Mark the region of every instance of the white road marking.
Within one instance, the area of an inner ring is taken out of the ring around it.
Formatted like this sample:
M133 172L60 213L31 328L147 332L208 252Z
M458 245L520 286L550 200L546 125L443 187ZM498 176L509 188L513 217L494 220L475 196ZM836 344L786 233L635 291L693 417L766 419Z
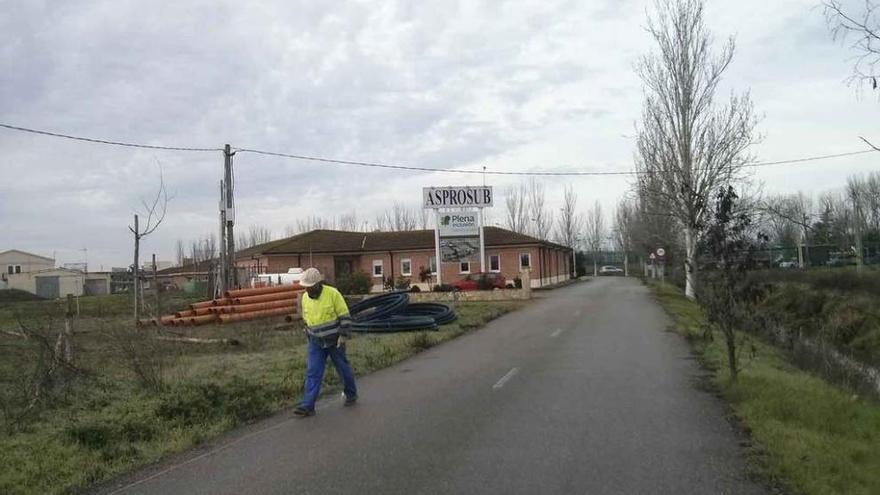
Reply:
M507 381L508 381L519 372L519 368L515 367L502 377L493 385L493 389L499 389L505 385Z
M555 331L551 333L550 337L553 338L557 337L565 330L561 329L556 329Z

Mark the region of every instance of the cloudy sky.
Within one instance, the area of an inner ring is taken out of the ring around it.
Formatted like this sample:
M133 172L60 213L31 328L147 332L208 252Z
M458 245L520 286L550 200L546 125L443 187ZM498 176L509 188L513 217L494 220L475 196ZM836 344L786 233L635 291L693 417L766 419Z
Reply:
M652 47L644 29L648 0L514 1L258 2L0 1L0 122L83 136L170 146L252 148L298 154L429 167L506 171L615 171L632 169L634 127L639 116L642 92L632 65ZM81 143L0 129L0 250L16 248L56 257L59 263L88 260L92 270L129 265L132 240L127 228L142 199L156 190L160 165L172 199L165 223L146 242L141 252L173 260L176 239L190 240L217 230L217 193L223 163L221 154L140 150ZM817 0L709 0L706 19L718 38L736 35L737 53L724 84L724 92L750 90L761 119L762 142L752 150L761 162L862 150L859 134L880 139L876 117L880 104L874 95L861 95L845 84L854 55L830 37ZM315 163L241 153L235 158L238 230L261 224L280 234L298 218L356 213L363 222L396 200L418 206L423 185L479 185L481 176L393 171ZM755 176L767 192L820 192L842 186L848 174L877 170L880 157L871 155L759 169ZM626 178L589 177L543 180L555 209L565 185L574 185L583 207L597 199L610 211L629 186ZM488 178L499 193L518 179ZM496 206L491 218L501 221L504 209Z

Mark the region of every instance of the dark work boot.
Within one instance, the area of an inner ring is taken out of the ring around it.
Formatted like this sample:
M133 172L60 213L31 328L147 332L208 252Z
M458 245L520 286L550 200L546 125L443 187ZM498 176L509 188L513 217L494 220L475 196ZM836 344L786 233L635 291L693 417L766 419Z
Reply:
M293 412L295 416L300 417L307 417L315 415L315 409L308 409L302 406L297 406Z

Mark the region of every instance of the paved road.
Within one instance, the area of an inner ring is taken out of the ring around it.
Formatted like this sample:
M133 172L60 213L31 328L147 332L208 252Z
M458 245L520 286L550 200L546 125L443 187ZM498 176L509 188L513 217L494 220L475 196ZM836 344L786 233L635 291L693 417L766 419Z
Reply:
M295 420L287 413L226 438L220 446L120 481L106 493L133 482L119 494L453 494L476 493L511 494L595 494L766 493L763 488L747 480L738 436L724 419L724 407L717 399L693 386L700 372L681 338L664 330L668 321L639 282L620 278L607 278L546 293L526 308L499 319L479 331L434 348L400 364L360 379L361 401L355 408L343 408L338 397L320 402L317 417Z

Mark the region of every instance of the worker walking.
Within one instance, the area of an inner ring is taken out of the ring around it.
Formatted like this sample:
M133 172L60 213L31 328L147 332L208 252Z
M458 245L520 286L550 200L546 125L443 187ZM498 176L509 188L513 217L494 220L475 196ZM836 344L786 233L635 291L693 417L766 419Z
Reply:
M294 414L301 417L311 416L315 414L315 404L319 395L325 369L326 360L329 356L343 384L345 399L344 405L349 406L354 404L358 397L354 374L346 356L345 347L346 338L350 335L351 321L349 310L341 293L335 288L323 284L323 276L316 268L309 268L303 274L299 283L306 289L306 294L300 298L300 311L308 336L307 367L303 401L294 409Z

